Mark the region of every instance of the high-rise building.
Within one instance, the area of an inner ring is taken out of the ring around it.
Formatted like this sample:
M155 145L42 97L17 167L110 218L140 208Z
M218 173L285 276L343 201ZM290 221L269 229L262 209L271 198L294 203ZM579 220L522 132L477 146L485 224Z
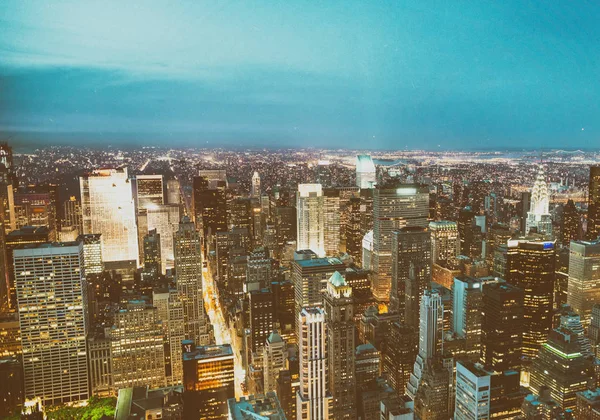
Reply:
M260 198L261 194L261 179L259 173L255 171L252 177L251 197L256 198Z
M414 364L415 358L417 351L418 334L416 329L409 327L404 324L397 322L393 322L388 329L388 337L386 348L383 357L383 370L387 375L389 383L400 396L404 395Z
M218 232L228 231L227 218L226 181L220 180L213 180L204 176L199 176L193 178L193 185L192 198L194 222L206 240Z
M431 233L431 246L432 264L450 262L454 262L460 254L460 239L458 233L458 226L456 222L450 221L433 221L429 223L429 229Z
M514 418L521 414L521 405L523 398L520 390L519 377L518 373L513 371L504 373L486 370L480 364L464 361L458 361L456 365L456 381L455 420L479 420L495 418L503 419Z
M249 302L250 340L250 350L254 353L261 353L267 339L271 335L275 325L275 307L273 293L269 288L259 290L255 290L249 293Z
M275 392L265 392L265 395L260 395L247 397L243 397L238 401L234 398L228 399L228 419L235 420L247 420L252 419L261 420L265 419L274 420L286 420L286 415Z
M292 280L294 284L295 300L295 307L296 321L303 307L318 306L323 306L323 295L327 287L327 283L329 279L336 271L343 272L346 268L342 261L337 258L313 258L315 259L295 260L291 263ZM301 330L299 324L297 324L297 337L300 337Z
M428 359L425 363L419 387L416 391L414 399L414 407L415 417L420 419L439 420L446 420L449 416L449 400L451 397L451 391L452 379L451 370L442 364L442 360L438 357L432 359Z
M185 325L185 336L187 340L191 340L202 345L207 345L211 342L210 334L203 302L202 287L202 265L201 238L193 223L187 217L183 217L174 238L174 261L176 276L176 286L183 302Z
M167 269L172 269L174 266L174 251L173 238L178 229L180 218L180 205L167 204L165 205L153 205L147 208L147 226L148 230L155 230L160 237L161 263L162 274L165 274Z
M78 233L83 233L83 224L81 203L76 196L70 196L68 200L63 203L63 219L61 225L64 226L74 226Z
M263 348L262 363L263 361L263 375L264 381L263 386L264 392L275 391L277 390L277 380L279 373L287 367L287 347L286 343L277 331L273 331L268 337Z
M356 186L362 189L370 189L374 188L376 181L376 169L372 159L370 155L356 155Z
M141 276L155 279L162 271L161 244L160 236L155 229L152 229L143 237L144 271Z
M318 256L323 257L326 255L325 246L325 214L323 190L321 184L299 184L298 188L297 203L296 207L297 211L297 250L312 249Z
M563 246L569 246L571 241L576 241L581 239L581 229L582 231L581 217L572 199L569 199L563 209L561 221L560 241Z
M84 269L86 276L93 274L101 274L104 268L102 254L102 238L100 234L85 234L79 236L76 240L83 243L84 263Z
M361 215L360 211L361 201L359 197L349 199L345 232L345 243L346 251L353 259L356 264L361 265L362 263L362 240L363 236L361 228Z
M355 394L355 328L354 321L352 289L341 274L337 270L328 281L324 299L325 318L327 325L327 349L329 376L329 387L333 400L333 418L338 419L356 419Z
M102 254L104 262L129 261L134 261L137 266L139 262L138 235L136 220L135 206L132 189L127 168L119 169L99 169L80 177L81 202L83 218L83 234L102 234Z
M340 190L333 188L323 188L323 218L324 240L324 245L325 255L330 256L337 256L340 251L341 239L340 204Z
M541 345L545 342L552 325L552 315L554 295L555 267L556 261L554 241L543 241L532 239L521 239L508 241L507 265L505 275L506 281L524 290L523 346L523 357L534 358Z
M442 354L443 338L443 323L444 309L441 296L437 290L426 290L423 295L421 302L419 334L419 348L413 371L410 376L407 386L407 395L414 399L421 381L426 364Z
M380 375L381 352L375 348L372 343L365 343L367 344L362 344L356 347L355 354L355 367L356 389L359 394L360 390L364 389L370 384L375 382Z
M391 242L392 270L390 301L390 310L400 313L400 319L416 329L418 325L420 303L423 292L430 287L431 279L431 236L427 228L416 226L402 228L392 232Z
M163 332L165 360L165 372L167 385L176 385L181 384L183 379L182 356L182 350L181 343L185 338L184 317L183 304L180 297L175 289L153 290L153 304L157 309L157 317L161 321Z
M555 316L558 316L559 321L558 324L559 327L567 328L575 334L581 348L581 351L584 356L590 356L592 352L591 342L585 332L579 315L572 310L568 305L563 305Z
M374 227L373 232L373 254L372 269L375 273L374 284L374 296L380 300L386 301L390 298L391 284L392 246L392 232L405 227L421 227L425 229L428 225L429 203L429 192L427 186L416 184L401 184L397 182L390 182L378 186L374 191L373 210Z
M293 389L298 387L293 384L293 376L298 376L297 371L295 375L293 375L290 370L281 370L277 379L277 390L276 392L287 419L296 419L296 393L298 391Z
M483 284L482 319L482 345L481 360L485 366L499 372L511 370L519 371L521 367L522 341L523 331L523 291L509 283L501 282L491 282Z
M154 206L157 206L165 204L165 190L166 188L163 175L157 174L144 175L140 174L135 176L136 192L136 204L138 212L142 212Z
M58 194L58 186L52 184L48 185L31 185L18 188L14 193L14 210L17 229L26 226L47 226L51 231L58 232L60 225L60 218Z
M280 334L288 344L296 344L296 323L295 302L294 285L292 281L288 280L272 282L271 287L274 293L276 322L279 324Z
M582 353L581 346L574 331L561 327L550 332L547 342L542 345L537 356L532 365L530 383L530 387L534 394L539 395L543 386L548 386L553 400L557 402L563 410L569 409L573 410L576 406L576 394L586 389L589 378L587 372L591 368L590 363Z
M465 340L465 356L472 361L477 362L480 358L482 334L482 287L493 278L474 278L466 276L460 276L455 278L452 290L453 292L453 332L460 338Z
M591 166L590 168L588 202L588 216L586 236L588 240L596 240L600 234L600 166Z
M228 420L228 413L227 400L235 397L234 370L234 355L230 344L221 345L197 346L191 341L186 340L182 343L183 349L183 373L184 395L184 409L183 418L188 419Z
M296 401L297 419L320 420L333 420L332 397L329 390L327 350L326 346L327 328L323 309L316 307L304 307L299 316L298 323L300 327L299 349L300 361L300 387L297 393Z
M589 242L583 241L572 241L570 245L569 268L567 303L581 318L582 323L586 329L590 323L593 305L600 302L600 241Z
M531 193L531 197L530 210L528 211L524 234L528 234L533 228L538 233L548 238L552 238L552 220L549 212L550 192L547 184L544 170L542 165L540 165Z
M132 301L113 312L113 327L106 329L106 334L111 343L111 362L114 391L123 388L148 385L152 388L158 388L166 386L165 358L163 338L163 330L157 309L143 301Z
M89 396L89 389L86 339L88 328L86 317L86 286L83 269L83 247L82 243L72 243L36 244L27 245L13 251L17 298L20 320L21 340L23 351L23 367L26 399L40 398L43 404L58 404L86 400Z

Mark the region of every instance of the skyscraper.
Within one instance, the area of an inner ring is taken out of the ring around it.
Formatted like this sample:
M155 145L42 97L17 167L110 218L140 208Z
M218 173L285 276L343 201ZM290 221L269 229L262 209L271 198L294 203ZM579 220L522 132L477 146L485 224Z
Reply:
M277 378L282 370L286 369L287 363L287 347L286 343L277 331L273 331L268 337L263 348L262 363L263 361L263 375L264 381L263 388L265 393L277 390Z
M327 349L329 376L329 387L333 400L333 418L338 419L356 419L355 394L355 332L353 306L352 289L337 270L328 281L324 299L325 318L327 325Z
M260 198L261 194L261 179L259 173L255 171L252 177L251 197L254 198Z
M540 346L545 342L552 325L552 315L554 295L555 267L556 262L555 241L542 241L534 239L521 239L508 241L507 267L505 275L508 282L524 290L523 348L523 356L531 358L535 357Z
M593 242L579 241L570 242L569 270L567 303L580 317L582 323L586 329L590 323L593 304L600 302L600 241L597 240Z
M120 261L134 261L137 266L139 262L138 235L137 229L135 207L132 189L127 168L118 169L99 169L80 177L81 202L83 218L83 234L102 234L102 255L105 263Z
M140 174L135 176L136 186L136 204L138 212L146 210L151 207L165 204L165 184L163 175L158 174L144 175Z
M596 240L600 234L600 166L591 166L590 168L588 202L588 216L586 236L588 240Z
M180 205L167 204L165 205L152 205L147 208L147 226L148 230L155 230L160 237L161 263L162 274L166 274L166 270L174 267L174 251L173 238L178 229L180 218Z
M297 393L297 420L333 420L332 397L329 388L326 341L327 333L324 310L317 307L304 307L301 312L298 321L301 333L299 341L300 367L300 387Z
M418 325L419 313L419 307L424 290L429 288L431 280L431 238L430 233L426 228L415 226L401 228L392 232L391 245L392 264L391 269L392 273L390 299L390 310L400 313L400 319L416 329Z
M581 239L581 217L572 199L569 199L563 209L561 224L560 241L563 246L569 246L570 242Z
M479 279L466 276L460 276L454 279L453 290L453 327L452 329L457 336L465 340L465 349L466 357L473 362L477 362L480 358L482 331L482 288L486 282L490 280L485 278Z
M442 354L443 340L443 321L444 309L441 297L437 290L426 290L422 296L420 314L419 339L419 348L413 371L410 376L407 386L407 395L414 399L428 361L431 361Z
M323 191L323 217L324 243L325 255L330 256L336 256L340 253L341 236L340 227L341 229L340 214L340 190L333 188L325 188Z
M258 353L262 354L262 349L268 337L272 334L275 324L275 313L273 293L269 288L259 290L255 290L249 293L249 302L250 340L250 350L254 353Z
M153 291L153 304L157 309L157 317L161 322L163 331L165 360L165 370L167 385L176 385L181 384L183 379L182 356L182 350L181 343L185 339L184 314L182 301L175 289L168 289L164 290Z
M416 329L407 326L398 322L393 322L388 329L388 338L385 351L383 355L383 370L387 375L389 383L400 396L404 395L414 364L415 358L417 351L418 333Z
M102 245L101 247L102 238L100 234L87 234L85 235L80 235L77 239L77 241L82 242L83 246L84 260L84 267L85 275L88 276L92 274L100 274L103 270Z
M27 245L13 251L18 306L20 315L21 340L23 351L23 365L26 399L40 398L43 404L58 404L86 400L89 396L88 369L86 343L88 328L86 317L86 286L83 269L83 247L81 243L72 243L36 244Z
M525 234L529 234L530 230L534 229L540 234L548 238L552 238L552 221L549 212L550 192L546 181L544 169L541 164L532 189L531 196L530 210L527 214L527 219L525 227Z
M218 232L228 231L227 218L226 187L227 183L221 179L213 179L202 176L193 177L192 203L194 222L204 238L208 239Z
M182 218L179 228L174 237L174 253L176 277L176 286L183 302L185 325L185 338L201 345L210 344L211 339L203 302L202 287L202 266L201 239L193 224L187 216Z
M310 249L321 257L325 257L325 219L323 190L321 184L298 184L297 207L297 250Z
M458 226L456 222L450 221L433 221L429 223L429 228L431 235L432 263L434 264L444 262L453 262L460 254L460 239L458 233Z
M511 370L519 371L521 367L522 341L523 331L523 291L509 283L499 282L490 282L483 285L482 328L482 346L481 359L485 366L500 372Z
M415 226L424 228L428 227L429 201L428 186L416 184L402 184L392 181L378 186L374 191L373 212L374 218L373 241L373 255L372 268L375 273L374 284L374 296L380 300L386 301L390 298L391 284L392 246L392 232L401 228Z
M370 155L356 155L356 184L359 188L364 189L369 189L374 188L376 181L376 169L372 159Z

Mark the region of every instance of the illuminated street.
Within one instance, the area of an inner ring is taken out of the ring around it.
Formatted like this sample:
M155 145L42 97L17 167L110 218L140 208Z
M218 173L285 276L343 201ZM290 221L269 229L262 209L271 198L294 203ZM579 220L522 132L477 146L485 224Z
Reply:
M217 344L231 344L235 359L235 388L236 398L246 395L242 387L245 382L245 371L243 368L241 353L241 341L235 332L234 327L230 328L227 324L224 317L223 312L218 300L215 298L217 291L212 275L209 269L203 267L203 294L206 311L213 326L215 339Z

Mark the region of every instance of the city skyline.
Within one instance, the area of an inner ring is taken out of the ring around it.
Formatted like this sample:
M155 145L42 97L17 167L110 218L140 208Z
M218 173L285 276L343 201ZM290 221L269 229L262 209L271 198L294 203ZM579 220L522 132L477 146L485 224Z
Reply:
M506 2L484 6L465 2L458 7L441 3L429 6L414 2L395 4L379 1L366 4L354 2L271 4L178 4L167 7L162 2L127 3L111 9L89 3L54 2L50 5L7 1L0 8L0 87L0 136L15 144L110 144L126 146L173 144L181 147L250 146L255 147L304 146L359 147L367 143L373 149L407 149L446 150L500 147L555 148L587 148L598 140L598 71L597 24L600 6L586 1L586 7L574 8L559 4Z

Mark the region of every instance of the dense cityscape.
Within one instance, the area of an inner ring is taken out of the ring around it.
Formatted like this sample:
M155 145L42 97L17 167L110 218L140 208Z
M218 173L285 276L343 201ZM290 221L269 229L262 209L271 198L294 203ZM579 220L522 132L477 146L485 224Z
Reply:
M600 418L600 241L600 157L596 152L558 150L454 152L293 149L206 149L49 147L25 151L4 142L0 146L1 180L0 281L0 415L8 418L221 419L589 419Z

